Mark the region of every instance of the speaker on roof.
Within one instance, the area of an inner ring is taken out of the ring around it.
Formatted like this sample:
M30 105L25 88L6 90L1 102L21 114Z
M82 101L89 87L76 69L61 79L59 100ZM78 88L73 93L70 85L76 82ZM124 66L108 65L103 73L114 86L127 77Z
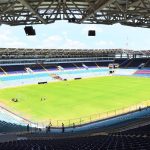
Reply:
M95 36L96 35L96 31L94 30L89 30L88 32L88 36Z
M34 30L32 26L25 26L24 30L26 34L26 35L31 36L32 36L36 35L35 30L35 28Z

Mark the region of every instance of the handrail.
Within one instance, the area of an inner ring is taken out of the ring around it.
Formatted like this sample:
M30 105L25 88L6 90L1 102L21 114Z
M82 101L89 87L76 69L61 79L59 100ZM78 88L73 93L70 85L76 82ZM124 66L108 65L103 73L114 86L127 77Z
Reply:
M51 123L53 127L61 127L62 123L67 127L72 127L73 125L80 126L94 122L100 121L103 120L114 117L121 115L126 114L130 112L137 111L141 109L146 108L149 106L150 106L150 100L146 100L148 101L144 101L133 105L128 107L124 107L119 109L111 110L106 112L94 114L90 115L77 118L62 120L51 120L51 119L41 122L37 123L42 126L46 126L50 124L48 123Z
M128 107L124 107L119 109L112 110L102 113L94 114L82 117L70 119L64 120L51 120L51 119L44 121L36 123L25 118L24 117L17 114L13 112L2 106L0 106L0 108L8 112L9 113L13 114L14 116L18 117L27 123L31 125L35 125L35 127L44 128L50 124L51 122L52 127L56 128L60 128L62 126L62 122L65 126L66 127L72 127L73 125L80 126L90 123L103 120L114 117L125 114L131 112L136 111L141 109L146 108L149 106L150 106L150 100L147 100Z

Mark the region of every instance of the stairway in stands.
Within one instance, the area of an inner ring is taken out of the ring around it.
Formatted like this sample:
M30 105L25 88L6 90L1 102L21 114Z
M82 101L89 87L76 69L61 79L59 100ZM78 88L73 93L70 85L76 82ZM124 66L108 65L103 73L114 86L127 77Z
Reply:
M39 64L47 73L48 71L42 64Z
M74 66L78 69L80 69L77 65L73 63Z
M95 61L95 63L97 67L97 68L101 68L100 67Z
M130 61L126 64L125 68L128 68L130 64L131 64L133 60L131 59L128 60Z
M145 63L145 67L150 67L150 59Z
M54 79L63 81L61 80L63 80L59 75L55 74L50 74L50 76Z
M0 69L6 76L7 74L7 73L1 66Z

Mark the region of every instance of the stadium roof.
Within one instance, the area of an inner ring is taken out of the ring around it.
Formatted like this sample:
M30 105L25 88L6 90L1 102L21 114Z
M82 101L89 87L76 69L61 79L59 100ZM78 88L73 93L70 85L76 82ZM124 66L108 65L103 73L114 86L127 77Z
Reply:
M7 24L12 26L19 25L48 24L53 23L58 20L68 20L71 22L81 24L81 23L88 24L106 24L110 25L112 24L119 23L123 25L138 27L143 27L150 28L150 0L0 0L0 24Z

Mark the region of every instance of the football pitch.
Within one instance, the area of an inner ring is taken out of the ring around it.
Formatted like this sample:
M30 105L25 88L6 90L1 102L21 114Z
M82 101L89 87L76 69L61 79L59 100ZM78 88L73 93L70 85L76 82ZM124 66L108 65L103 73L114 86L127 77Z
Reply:
M31 85L20 87L9 88L0 90L0 103L19 114L21 114L25 117L37 121L42 121L51 119L52 120L60 120L77 118L99 113L107 112L108 111L130 106L139 103L143 101L150 100L150 78L130 77L100 77L98 78L93 78L78 80L67 81L55 82L43 85ZM12 99L18 99L18 102L13 102Z

